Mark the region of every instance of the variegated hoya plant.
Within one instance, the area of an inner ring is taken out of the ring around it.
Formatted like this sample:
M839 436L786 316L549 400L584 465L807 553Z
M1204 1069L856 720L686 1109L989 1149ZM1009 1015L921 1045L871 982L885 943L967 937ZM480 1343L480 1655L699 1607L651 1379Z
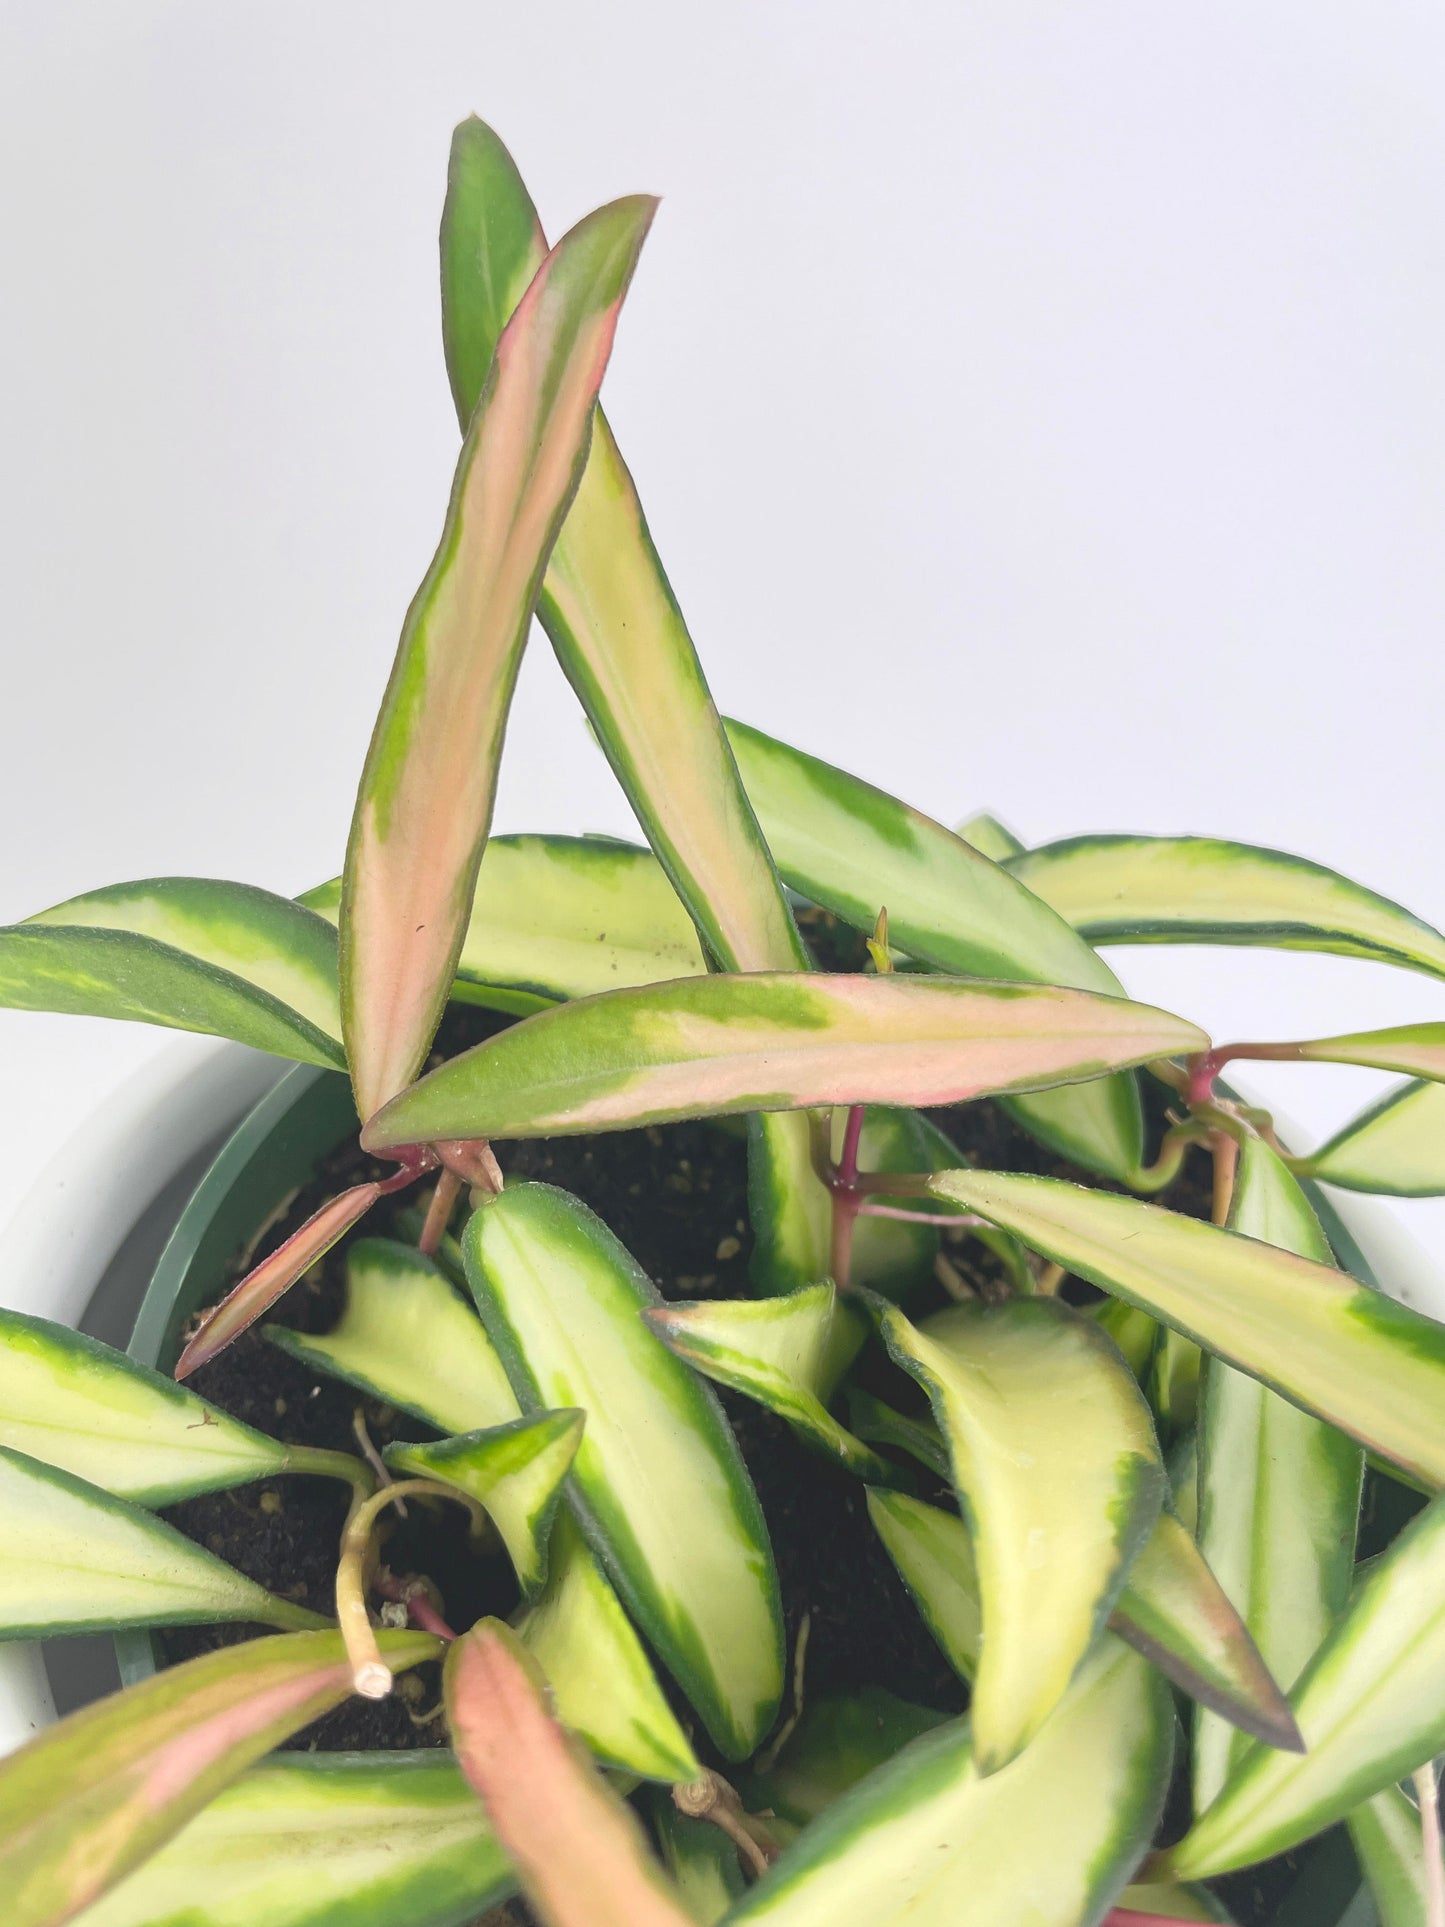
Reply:
M11 1927L460 1927L518 1892L550 1927L1118 1927L1231 1918L1215 1882L1346 1825L1384 1927L1445 1927L1433 1760L1445 1741L1445 1329L1377 1290L1311 1182L1412 1197L1445 1193L1445 1023L1310 1040L1216 1045L1187 1020L1129 1000L1097 946L1185 941L1332 951L1445 978L1445 935L1368 889L1301 858L1205 837L1089 836L1028 850L986 815L953 831L842 771L718 715L597 394L654 202L623 198L586 217L552 249L507 150L475 119L456 132L442 230L443 330L463 444L438 551L410 608L363 772L342 877L296 903L241 884L166 878L96 890L0 932L0 997L8 1006L108 1015L214 1034L351 1076L364 1147L391 1170L328 1199L188 1335L175 1380L216 1356L350 1232L346 1311L329 1334L271 1329L293 1356L412 1415L429 1436L362 1457L283 1444L98 1343L31 1316L0 1317L0 1626L9 1638L229 1620L274 1630L172 1667L61 1722L0 1766L0 1877ZM927 1630L970 1693L962 1717L873 1693L813 1700L803 1640L785 1643L773 1544L714 1383L770 1409L849 1484ZM504 1180L491 1142L636 1130L687 1118L747 1132L754 1296L663 1302L609 1227L562 1188ZM648 849L597 838L488 837L509 702L533 615L539 618L646 835ZM330 1619L263 1588L157 1516L174 1501L290 1472L350 1485ZM1299 1156L1219 1078L1234 1059L1373 1065L1407 1080L1317 1152ZM499 1612L455 1629L427 1573L392 1574L379 1551L406 1500L455 1505L510 1556L516 1590ZM336 1755L283 1749L318 1713L441 1656L452 1750ZM1083 1181L980 1167L956 1149L932 1112L984 1097ZM1413 1513L1380 1552L1355 1562L1365 1466ZM820 970L799 923L808 906L867 938L868 968ZM516 1019L428 1069L439 1020L457 999ZM1212 1162L1213 1220L1167 1207L1185 1159ZM427 1205L409 1244L384 1196L416 1185ZM993 1288L974 1291L948 1253L988 1252Z

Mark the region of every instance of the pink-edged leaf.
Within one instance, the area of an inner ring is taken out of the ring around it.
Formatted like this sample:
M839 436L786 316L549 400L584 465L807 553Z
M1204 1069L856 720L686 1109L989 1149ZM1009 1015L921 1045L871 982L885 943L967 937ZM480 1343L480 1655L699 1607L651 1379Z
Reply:
M7 1927L60 1927L147 1858L254 1761L349 1696L352 1676L339 1632L319 1632L269 1637L206 1654L73 1714L0 1765L0 1877ZM381 1633L382 1647L397 1670L437 1656L441 1642L421 1633Z
M449 1649L444 1676L448 1720L458 1762L480 1800L534 1907L548 1927L692 1927L691 1920L647 1847L638 1823L547 1708L545 1680L515 1634L497 1620L483 1620Z
M353 1187L327 1203L240 1282L207 1314L184 1348L175 1368L175 1378L183 1380L229 1345L279 1299L381 1197L384 1186L376 1181Z
M551 549L582 472L598 389L609 357L617 316L657 203L635 195L586 216L546 257L504 331L465 440L439 549L408 614L362 776L346 859L339 927L343 1030L360 1114L364 1118L412 1079L424 1060L452 980L490 821L506 718L526 633Z
M517 1137L619 1128L693 1116L867 1103L927 1106L995 1092L1036 1089L1081 1080L1151 1059L1201 1049L1202 1034L1191 1024L1153 1008L1089 992L923 975L849 976L806 972L687 979L595 996L534 1016L444 1065L387 1105L367 1126L362 1141L376 1151L453 1136Z

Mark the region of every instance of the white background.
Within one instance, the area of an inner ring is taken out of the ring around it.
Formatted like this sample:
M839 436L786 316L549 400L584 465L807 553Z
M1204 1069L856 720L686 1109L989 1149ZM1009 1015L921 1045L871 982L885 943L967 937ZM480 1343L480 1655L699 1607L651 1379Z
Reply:
M10 0L0 11L0 599L4 642L0 920L107 881L169 872L232 876L293 892L338 868L358 766L405 607L436 542L457 443L438 342L435 239L450 125L476 109L510 141L554 235L594 203L637 188L665 195L621 329L606 400L722 705L953 819L988 804L1032 841L1085 828L1216 831L1311 854L1445 922L1440 731L1445 588L1445 19L1436 0L954 0L939 4L366 0ZM1114 952L1130 987L1228 1034L1288 1035L1445 1015L1445 985L1373 965L1245 952ZM76 1122L162 1040L146 1030L0 1012L0 1220ZM629 818L539 637L523 668L498 825L627 830ZM1379 1087L1365 1072L1257 1077L1309 1124L1329 1129ZM1445 1206L1399 1208L1445 1258Z

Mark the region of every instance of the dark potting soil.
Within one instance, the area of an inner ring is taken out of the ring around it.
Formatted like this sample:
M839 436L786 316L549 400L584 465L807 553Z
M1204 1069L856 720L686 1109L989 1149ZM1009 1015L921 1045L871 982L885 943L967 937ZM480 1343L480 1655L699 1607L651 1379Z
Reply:
M871 1685L949 1714L963 1709L966 1692L933 1643L869 1523L859 1482L805 1447L784 1423L749 1399L720 1392L758 1492L777 1560L791 1651L807 1615L806 1691L810 1698ZM747 1296L751 1238L746 1209L746 1147L741 1135L715 1125L695 1123L601 1135L499 1143L494 1147L506 1175L554 1183L576 1194L606 1222L668 1299ZM165 1515L180 1529L274 1592L319 1612L331 1612L337 1548L348 1493L335 1481L298 1477L187 1501ZM189 1381L200 1395L284 1442L355 1452L357 1414L375 1445L433 1435L414 1419L312 1371L264 1340L264 1325L249 1332ZM390 1522L383 1557L394 1573L423 1573L437 1585L452 1623L465 1626L484 1613L510 1614L518 1599L505 1556L478 1556L467 1540L460 1510L421 1502ZM292 1739L293 1749L408 1749L446 1743L435 1666L406 1675L388 1701L349 1701ZM1098 1183L1038 1146L996 1104L982 1101L930 1113L971 1164ZM405 1194L368 1218L290 1292L266 1321L322 1333L336 1322L343 1304L345 1255L352 1238L397 1232L416 1199ZM274 1248L327 1197L365 1177L390 1173L350 1141L337 1150L246 1258L250 1264ZM1006 1288L1001 1264L978 1243L956 1234L943 1246L950 1265L986 1297ZM255 1635L253 1627L175 1628L157 1636L165 1664ZM509 1019L454 1005L438 1040L438 1062L505 1026ZM1210 1166L1195 1152L1161 1201L1192 1216L1210 1215ZM902 1410L922 1410L918 1389L876 1352L864 1359L867 1382ZM861 942L815 915L809 937L824 941L832 968L861 968ZM1150 1138L1163 1135L1166 1097L1145 1079ZM951 1301L941 1282L909 1302L920 1316ZM1243 1891L1233 1901L1245 1923L1269 1919ZM1239 1877L1272 1898L1274 1866ZM1070 1278L1062 1294L1078 1304L1098 1297L1093 1288ZM674 1701L705 1758L713 1757L680 1700Z

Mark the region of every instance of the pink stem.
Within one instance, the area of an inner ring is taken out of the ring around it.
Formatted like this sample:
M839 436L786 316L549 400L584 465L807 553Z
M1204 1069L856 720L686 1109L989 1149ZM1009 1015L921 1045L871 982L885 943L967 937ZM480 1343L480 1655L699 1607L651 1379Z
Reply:
M840 1291L846 1292L850 1285L852 1248L855 1224L862 1201L858 1183L858 1157L865 1110L860 1104L849 1108L841 1156L830 1183L832 1215L830 1266L835 1284Z
M864 1106L855 1104L849 1110L841 1154L836 1175L836 1183L851 1189L856 1187L858 1176L858 1158L864 1119Z
M449 1642L454 1641L457 1635L422 1593L418 1592L406 1601L409 1617L418 1628L433 1634Z
M443 1168L430 1202L418 1242L419 1253L430 1257L435 1255L450 1222L452 1212L463 1181L453 1170Z
M970 1229L986 1225L988 1221L975 1213L959 1213L949 1214L924 1212L886 1205L863 1203L858 1207L858 1216L880 1218L925 1224L939 1229L954 1226Z
M1106 1918L1102 1927L1190 1927L1190 1923L1181 1917L1160 1915L1155 1913L1141 1912L1130 1909L1116 1908Z

